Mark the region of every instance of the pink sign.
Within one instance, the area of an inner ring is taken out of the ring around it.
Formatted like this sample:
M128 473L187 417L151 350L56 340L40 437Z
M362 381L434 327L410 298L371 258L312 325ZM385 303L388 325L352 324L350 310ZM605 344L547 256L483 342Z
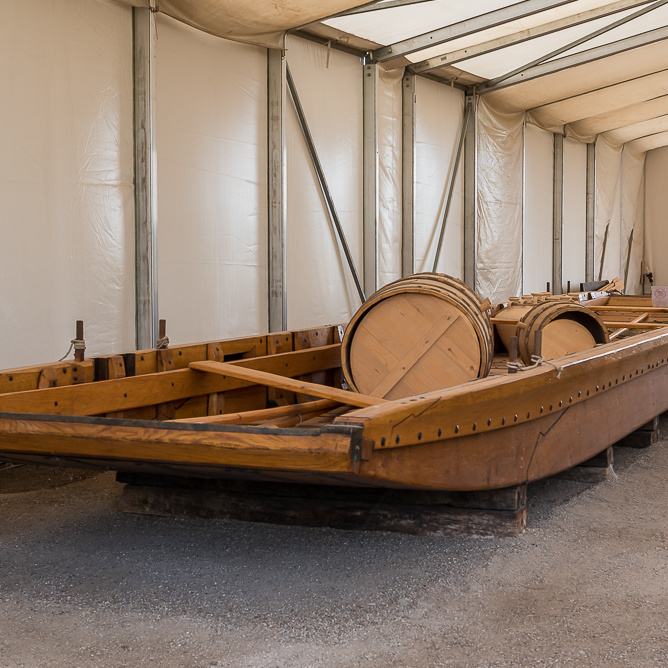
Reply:
M668 287L662 286L652 286L652 305L655 307L668 307Z

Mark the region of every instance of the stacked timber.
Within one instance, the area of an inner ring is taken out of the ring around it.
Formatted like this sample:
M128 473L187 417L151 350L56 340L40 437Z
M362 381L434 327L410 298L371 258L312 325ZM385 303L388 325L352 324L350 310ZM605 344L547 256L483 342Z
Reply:
M344 376L351 389L367 395L395 399L452 386L485 376L489 373L493 356L493 333L487 309L490 303L484 302L462 281L442 274L425 273L408 276L383 287L368 299L351 319L342 342L342 365Z
M534 298L511 298L509 305L496 313L493 322L500 339L509 351L511 346L510 338L514 336L518 337L518 353L523 362L528 365L536 352L536 335L540 330L542 339L540 355L546 359L555 359L565 355L590 349L609 340L607 328L600 317L593 311L569 299L559 296Z

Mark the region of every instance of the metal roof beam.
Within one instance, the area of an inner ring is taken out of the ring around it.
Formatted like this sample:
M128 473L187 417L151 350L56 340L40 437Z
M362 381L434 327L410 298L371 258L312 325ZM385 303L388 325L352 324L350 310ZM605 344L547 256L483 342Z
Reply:
M478 32L557 7L576 1L574 0L525 0L509 6L453 24L378 49L373 52L373 60L377 62L383 62L418 51L422 49L435 46L473 33Z
M520 74L487 88L478 87L478 92L482 94L542 77L564 70L639 48L668 38L668 27L651 31L569 56L534 67Z
M409 65L408 68L415 73L423 73L428 71L492 52L510 46L528 41L535 38L550 34L642 5L647 3L651 0L620 0L589 11L579 13L491 40L456 50Z

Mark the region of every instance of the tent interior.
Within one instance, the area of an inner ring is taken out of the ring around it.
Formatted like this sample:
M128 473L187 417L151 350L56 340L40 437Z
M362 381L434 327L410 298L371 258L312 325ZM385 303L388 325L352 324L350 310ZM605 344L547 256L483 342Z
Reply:
M66 353L77 319L85 320L87 355L154 346L158 317L166 319L170 340L183 343L347 322L366 296L404 274L435 270L463 279L492 302L550 288L558 294L589 280L623 278L628 295L648 292L650 272L656 285L668 285L668 228L663 219L668 200L668 0L545 0L456 2L452 0L311 1L149 0L8 0L0 26L0 199L5 232L0 257L4 271L0 364L2 368L52 361Z

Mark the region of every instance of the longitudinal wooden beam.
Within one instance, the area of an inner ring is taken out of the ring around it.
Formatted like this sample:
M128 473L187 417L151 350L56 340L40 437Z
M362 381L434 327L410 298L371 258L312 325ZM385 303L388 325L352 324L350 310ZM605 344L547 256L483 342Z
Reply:
M284 406L234 413L178 419L172 421L174 422L218 424L245 424L257 421L296 416L302 414L310 414L317 411L329 410L341 404L331 400L323 399Z
M288 378L275 374L237 366L228 363L209 361L191 362L189 368L213 374L221 375L265 385L302 393L321 398L333 400L343 404L359 407L367 407L386 403L386 400L379 398L313 383Z

